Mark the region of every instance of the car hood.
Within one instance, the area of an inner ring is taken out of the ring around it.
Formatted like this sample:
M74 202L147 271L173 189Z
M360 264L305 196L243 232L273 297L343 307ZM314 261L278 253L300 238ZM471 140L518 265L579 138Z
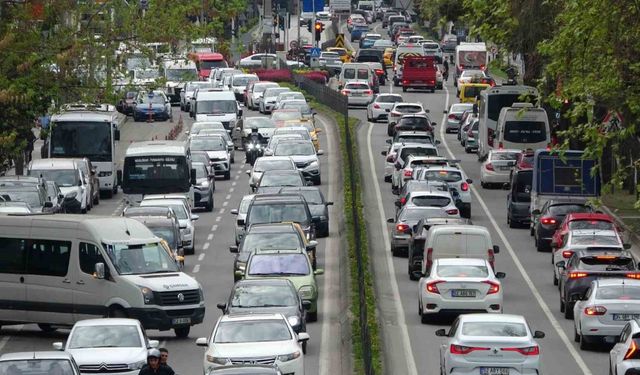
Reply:
M79 366L105 363L106 364L131 364L142 361L146 361L147 352L147 348L137 348L127 347L125 348L97 348L75 349L67 349L66 351L71 354Z
M201 121L217 121L224 122L236 120L236 114L234 113L221 113L219 114L196 114L196 118L195 120L196 122Z
M216 357L246 358L267 357L271 357L279 355L289 354L295 350L291 344L291 341L274 341L272 342L258 342L236 343L215 343L211 345L211 354Z
M228 158L228 154L227 151L206 151L210 159L224 159Z
M156 292L181 291L199 289L200 287L197 281L189 276L181 272L173 272L175 273L130 275L121 275L134 284L142 287L146 287Z

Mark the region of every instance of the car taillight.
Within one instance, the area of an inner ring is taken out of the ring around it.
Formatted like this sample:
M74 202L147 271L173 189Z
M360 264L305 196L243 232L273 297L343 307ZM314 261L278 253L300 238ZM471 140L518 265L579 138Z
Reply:
M408 84L409 82L409 80L405 80L407 79L403 80L403 84Z
M459 211L457 210L459 209L450 209L446 211L447 214L452 215L457 215Z
M458 119L456 115L454 114L449 114L448 117L448 119Z
M343 95L347 95L350 94L350 90L343 89L341 92Z
M406 197L402 197L401 199L400 197L400 204L403 205L406 203Z
M388 155L386 159L386 162L392 163L395 162L395 154L390 154L392 155Z
M589 306L584 309L584 313L589 316L600 316L605 314L607 310L604 306Z
M636 339L632 340L631 344L624 357L624 360L639 359L640 359L640 351L638 351L638 345Z
M499 142L498 148L501 149L503 149L504 148L503 143L504 142Z
M428 274L433 263L432 257L433 255L433 248L429 248L427 249L426 260L426 270Z
M563 258L568 259L574 254L574 251L570 250L565 250L561 252L563 253L562 254Z
M397 224L395 229L397 233L403 234L409 229L409 225L405 224Z
M373 106L373 108L378 109L380 109L380 107L376 102Z
M450 353L456 355L464 355L474 351L486 351L490 350L490 348L482 347L473 347L458 345L451 344L450 347Z
M554 225L557 223L556 219L555 219L551 217L544 217L540 219L540 222L545 225Z
M375 72L379 75L383 75L384 73L385 72L381 69L376 69Z
M637 279L640 279L640 273L629 273L625 275L627 278Z
M410 169L405 169L403 174L405 178L406 177L411 177L412 175L412 170Z
M492 249L488 249L488 261L492 267L493 268L494 268L495 256L494 250Z
M433 293L436 294L440 294L440 293L437 287L437 284L444 282L442 281L432 281L427 283L425 288L427 292Z
M586 277L588 276L588 273L584 272L573 271L568 274L568 278L571 279L576 279Z
M373 93L373 91L371 90L364 90L363 94L364 93L366 95L372 95Z
M493 165L491 163L487 163L485 166L486 170L493 171L495 170Z
M523 355L528 356L536 356L540 354L539 347L537 346L529 346L531 347L515 348L501 348L501 351L510 351L517 352Z
M490 281L484 281L482 282L489 285L489 288L487 294L494 294L499 292L500 290L500 284Z
M469 184L466 182L462 182L461 186L461 190L466 192L467 191L469 190Z

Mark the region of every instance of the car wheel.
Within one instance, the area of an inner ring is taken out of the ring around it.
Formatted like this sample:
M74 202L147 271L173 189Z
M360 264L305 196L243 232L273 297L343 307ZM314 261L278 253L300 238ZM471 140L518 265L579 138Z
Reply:
M553 285L556 286L559 284L559 281L554 271L553 280Z
M109 318L128 318L128 314L121 308L117 307L114 307L110 309L107 316Z
M572 319L573 317L573 305L569 303L565 303L564 316L567 319Z
M574 342L578 343L579 341L580 343L581 339L580 335L577 330L577 328L574 324Z
M400 256L399 255L398 251L392 244L391 249L392 256L396 257Z
M213 200L213 194L211 194L210 197L209 203L207 205L206 209L208 212L212 212L214 207Z
M544 246L543 242L538 239L536 235L535 240L535 245L538 252L543 252L547 250L545 244Z
M580 335L580 342L579 346L581 350L586 350L590 349L591 346L588 338L587 340L587 336L583 335Z
M305 319L309 322L313 322L317 321L317 312L308 312L306 316L307 318Z
M313 180L314 185L321 185L321 177L319 176Z
M535 234L533 226L530 226L530 236L534 236L534 232Z
M231 172L230 171L226 171L228 172L225 172L224 177L225 180L230 180L231 176Z
M174 328L174 332L176 337L179 338L187 338L189 334L190 330L190 329L189 325L188 327L184 327Z
M424 324L428 324L430 323L432 319L431 314L426 314L422 313L420 317L421 317L421 323Z
M302 350L303 354L305 354L306 356L307 350L307 343L306 341L302 343Z
M566 307L564 301L563 302L562 297L560 297L560 312L563 313L565 312Z
M113 189L110 189L105 192L106 199L107 198L112 198L114 194L114 193Z
M402 90L403 92L407 92L407 88L405 87L403 87Z

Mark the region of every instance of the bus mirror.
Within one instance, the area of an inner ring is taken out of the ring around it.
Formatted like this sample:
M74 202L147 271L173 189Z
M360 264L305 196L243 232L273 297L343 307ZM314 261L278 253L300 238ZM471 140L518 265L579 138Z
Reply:
M120 139L120 130L118 129L117 128L114 132L114 139L115 141L119 141Z
M191 169L190 172L190 181L191 185L196 185L196 169Z
M122 170L117 170L117 185L121 186L122 184Z

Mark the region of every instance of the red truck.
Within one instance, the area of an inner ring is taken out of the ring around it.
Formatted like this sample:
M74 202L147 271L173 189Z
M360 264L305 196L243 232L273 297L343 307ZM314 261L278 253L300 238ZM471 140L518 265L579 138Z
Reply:
M437 70L435 58L434 56L404 56L402 84L403 92L406 92L408 88L425 89L429 89L433 92L435 92L436 86L436 78Z

